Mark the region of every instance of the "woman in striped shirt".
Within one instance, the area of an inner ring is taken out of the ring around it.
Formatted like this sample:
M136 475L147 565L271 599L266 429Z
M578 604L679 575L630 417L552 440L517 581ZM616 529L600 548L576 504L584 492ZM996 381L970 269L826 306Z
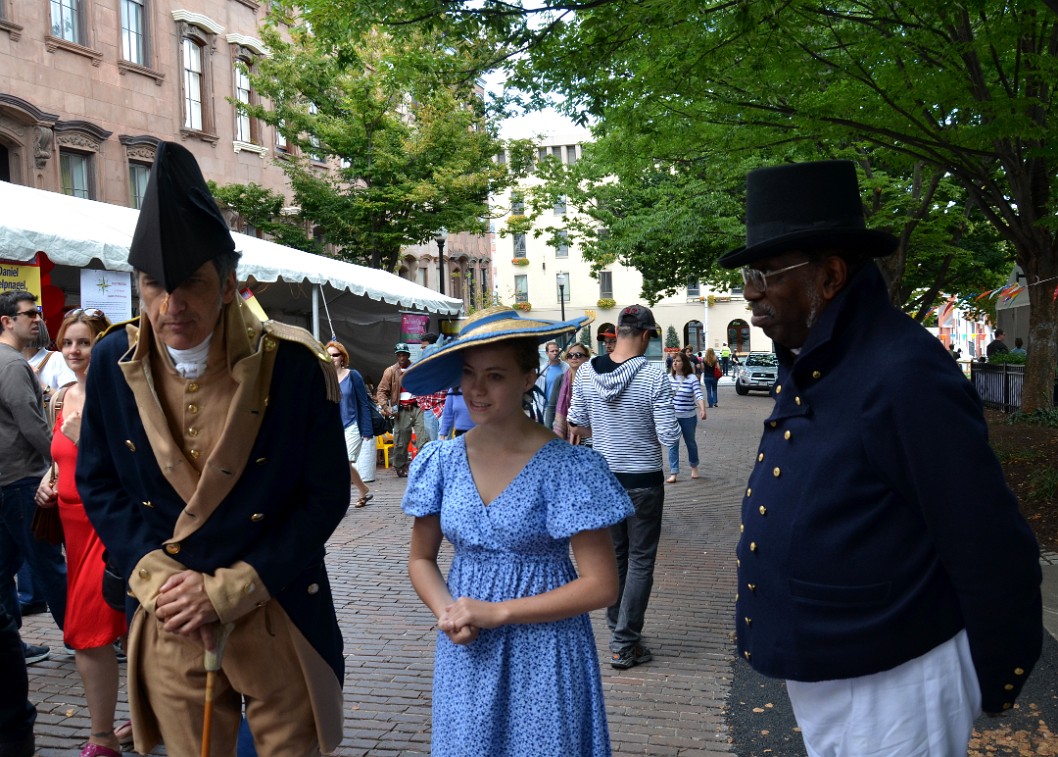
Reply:
M695 436L698 417L704 421L707 416L704 396L700 384L686 355L681 352L673 355L669 373L669 378L674 394L674 407L676 419L680 426L687 448L692 480L699 478L698 466L699 462L698 449ZM679 440L668 448L670 473L666 483L676 483L679 471Z

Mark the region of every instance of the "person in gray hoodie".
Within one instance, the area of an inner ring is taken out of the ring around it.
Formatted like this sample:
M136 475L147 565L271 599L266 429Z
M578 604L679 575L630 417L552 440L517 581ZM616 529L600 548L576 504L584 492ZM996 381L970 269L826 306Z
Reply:
M674 413L672 388L664 373L643 357L651 338L660 333L651 311L639 304L622 309L618 321L616 346L612 353L596 357L578 370L567 420L575 437L591 437L595 450L601 454L630 497L636 513L611 528L618 564L620 588L617 602L606 611L610 634L611 666L623 670L652 660L652 653L641 641L660 537L664 495L662 451L677 441L681 432Z

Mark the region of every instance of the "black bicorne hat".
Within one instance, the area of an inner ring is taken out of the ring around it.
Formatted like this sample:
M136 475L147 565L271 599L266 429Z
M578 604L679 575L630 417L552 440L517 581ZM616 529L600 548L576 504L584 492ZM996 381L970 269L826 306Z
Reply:
M130 248L129 263L137 270L147 274L171 293L207 261L236 248L226 222L208 188L194 156L183 146L170 142L160 142L149 178Z
M719 262L722 267L734 268L795 250L809 251L834 246L877 257L892 254L898 243L897 238L885 231L867 229L854 165L851 161L838 160L789 164L758 169L747 174L746 191L746 245L721 256Z

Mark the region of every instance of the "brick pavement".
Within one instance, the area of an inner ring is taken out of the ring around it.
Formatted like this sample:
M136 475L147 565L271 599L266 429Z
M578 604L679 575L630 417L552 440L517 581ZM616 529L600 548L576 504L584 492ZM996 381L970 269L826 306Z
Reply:
M683 449L683 480L667 488L663 531L653 592L644 635L655 656L651 663L620 673L606 664L608 636L602 611L593 613L614 754L695 757L734 754L725 715L734 659L731 618L735 585L734 545L737 539L741 493L770 400L758 393L738 398L730 384L720 385L720 405L698 429L702 479L690 482ZM346 739L335 755L428 755L433 638L432 617L412 591L405 570L410 521L398 509L405 482L382 468L374 485L375 498L365 509L351 509L330 542L328 557L340 624L343 629L347 670L345 685ZM81 684L72 658L56 656L30 668L31 697L38 707L37 741L40 757L76 754L90 729ZM48 615L26 618L24 638L61 650L61 638ZM123 686L118 710L128 716Z

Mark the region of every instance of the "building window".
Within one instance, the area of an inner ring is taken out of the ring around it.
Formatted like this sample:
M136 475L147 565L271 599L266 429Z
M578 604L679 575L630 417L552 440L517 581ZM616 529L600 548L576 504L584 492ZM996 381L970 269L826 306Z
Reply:
M247 69L248 63L244 61L237 61L234 72L235 80L235 98L238 103L245 105L250 105L252 101L252 92L249 74ZM255 136L251 116L243 108L236 106L235 141L255 143Z
M569 303L571 295L571 283L567 273L561 272L556 275L556 297L557 301L562 302Z
M505 165L507 162L506 151L501 151L495 156L495 160L498 165Z
M62 191L65 194L86 199L93 199L91 187L92 170L91 161L91 156L63 150L60 153L60 166Z
M191 130L202 131L204 126L203 111L203 77L202 62L203 54L202 47L190 38L184 38L182 43L183 51L184 85L184 127Z
M513 234L514 258L526 258L526 235L522 233Z
M483 266L480 270L480 290L482 294L483 304L487 305L488 303L489 292L488 281L488 270Z
M557 232L557 238L556 257L568 257L569 252L568 237L568 231L562 230Z
M690 276L687 281L687 297L700 297L700 283Z
M555 215L565 215L566 211L566 199L564 195L560 195L556 198L553 209Z
M318 114L318 107L313 103L309 103L308 111L313 118L312 123L315 128L316 118ZM309 138L309 142L312 148L320 148L320 138L314 133L310 133ZM316 162L323 162L323 159L319 153L314 150L309 153L309 157Z
M415 280L417 284L424 287L428 287L427 270L425 267L418 267L416 270L416 275Z
M577 145L566 145L566 161L567 165L571 166L577 163Z
M141 208L146 189L150 171L150 166L141 163L129 162L129 169L130 197L130 207L137 209Z
M515 303L521 303L528 302L528 292L527 275L515 275Z
M599 281L600 294L599 295L600 299L605 298L613 299L612 271L600 271L598 275Z
M511 198L511 215L524 215L524 201L522 195L519 193L512 193Z
M144 6L144 0L121 0L122 50L122 56L124 60L144 67L148 66Z
M285 122L280 119L275 128L275 145L277 150L284 153L291 154L293 151L286 136L283 132L286 127Z
M52 36L71 42L87 46L83 36L83 25L81 17L81 4L79 0L51 0L51 32Z

